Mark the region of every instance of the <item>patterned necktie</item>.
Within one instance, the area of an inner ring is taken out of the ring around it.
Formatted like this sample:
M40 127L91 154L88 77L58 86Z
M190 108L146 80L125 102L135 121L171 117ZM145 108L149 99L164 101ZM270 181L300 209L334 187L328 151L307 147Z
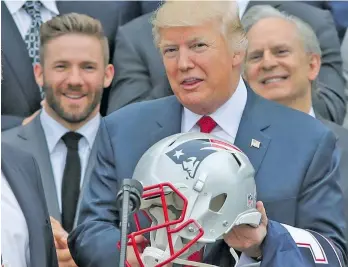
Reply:
M29 14L31 18L31 22L30 27L25 37L25 41L29 56L32 60L33 65L40 62L39 52L40 44L40 27L42 23L41 13L40 11L41 5L42 5L40 1L26 1L24 5L23 4L23 9ZM42 99L44 98L44 94L42 89L40 86L40 94Z
M203 133L211 133L211 132L217 125L217 123L209 116L203 116L197 123L200 128L200 131Z
M76 210L80 192L81 166L80 158L78 152L78 143L82 135L78 133L72 132L67 132L62 138L67 148L67 153L62 185L62 225L65 230L69 233L73 228L74 221L76 213Z
M40 10L41 6L41 2L39 1L26 1L24 5L23 4L23 8L30 16L32 21L31 22L29 30L26 35L25 37L25 41L29 55L33 62L33 64L38 63L39 63L40 34L39 30L42 23L41 15Z

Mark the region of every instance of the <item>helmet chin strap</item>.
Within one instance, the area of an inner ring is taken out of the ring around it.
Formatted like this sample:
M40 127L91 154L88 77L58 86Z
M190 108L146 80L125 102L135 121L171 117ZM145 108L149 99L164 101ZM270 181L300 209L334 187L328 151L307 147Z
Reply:
M236 252L233 248L230 248L230 252L235 261L235 265L233 266L237 267L238 266L239 258Z

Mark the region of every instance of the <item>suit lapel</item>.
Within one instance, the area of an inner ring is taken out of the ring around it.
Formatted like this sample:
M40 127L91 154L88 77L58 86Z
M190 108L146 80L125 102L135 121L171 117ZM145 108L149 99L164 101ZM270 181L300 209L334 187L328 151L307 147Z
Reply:
M238 147L247 155L255 170L255 176L256 176L260 166L268 148L268 146L271 140L269 136L263 132L271 125L267 120L267 110L263 108L261 98L254 93L249 87L248 90L248 97L247 101L241 120L236 137L235 144Z
M169 100L165 102L165 108L163 108L159 111L159 115L155 123L151 138L151 145L162 139L171 135L176 134L181 132L182 105L180 104L175 96L172 96L167 98Z
M37 185L33 183L35 177L30 177L31 173L25 173L20 167L16 167L16 164L8 164L6 160L2 160L2 170L18 202L27 224L29 236L30 257L31 265L32 266L44 267L46 260L46 246L44 241L46 237L42 237L42 232L38 231L43 223L47 225L50 221L40 222L43 217L35 215L38 213L36 209L42 209L42 204L36 194L31 194L36 192Z
M14 71L14 75L16 75L23 93L29 101L27 102L35 102L35 99L41 99L39 89L36 83L33 72L32 62L29 56L23 39L5 3L2 0L1 5L1 13L2 17L1 19L5 25L1 27L2 45L2 51Z
M40 119L40 113L33 121L26 126L24 126L18 134L19 138L25 140L28 149L32 154L35 158L39 166L43 186L49 214L55 218L59 221L61 221L61 213L59 207L57 194L53 172L49 154L48 147Z

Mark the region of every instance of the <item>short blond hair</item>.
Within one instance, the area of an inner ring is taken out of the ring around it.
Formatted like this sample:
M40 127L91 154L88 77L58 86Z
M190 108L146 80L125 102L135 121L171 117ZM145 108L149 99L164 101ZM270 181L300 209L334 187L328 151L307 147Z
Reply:
M100 21L89 16L81 14L75 13L70 13L68 14L60 15L55 17L48 21L42 24L40 28L40 61L42 65L44 61L45 46L49 41L58 37L68 34L76 34L87 35L99 39L102 45L105 66L109 63L109 48L108 41L104 33L102 25Z
M211 21L219 23L221 32L232 50L245 50L247 45L246 35L240 21L238 7L235 1L182 1L178 0L176 1L165 1L157 10L154 14L152 21L153 28L152 30L156 46L160 46L160 28L191 26L198 26Z

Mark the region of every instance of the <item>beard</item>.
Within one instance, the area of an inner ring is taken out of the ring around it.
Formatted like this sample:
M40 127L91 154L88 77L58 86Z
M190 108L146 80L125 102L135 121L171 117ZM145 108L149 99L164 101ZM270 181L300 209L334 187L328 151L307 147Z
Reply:
M48 83L44 82L43 89L45 93L45 96L47 104L57 115L59 117L69 123L80 123L88 119L92 113L100 103L101 101L103 91L103 87L101 85L100 89L95 90L95 93L92 100L80 111L76 106L76 110L72 109L68 110L67 108L63 106L60 100L56 97L53 89ZM77 92L81 91L81 88L77 87L69 87L67 91L72 91ZM58 91L64 91L59 89L58 89Z

